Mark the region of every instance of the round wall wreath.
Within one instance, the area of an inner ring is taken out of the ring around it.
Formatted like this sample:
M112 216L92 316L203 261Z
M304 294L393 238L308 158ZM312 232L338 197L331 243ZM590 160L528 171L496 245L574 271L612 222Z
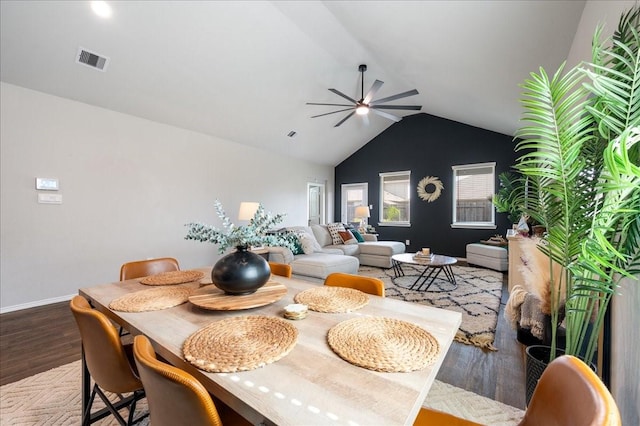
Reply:
M436 177L429 176L424 178L418 183L417 190L418 196L423 200L430 202L434 201L440 197L443 186L442 182ZM433 190L429 191L426 188L433 184Z

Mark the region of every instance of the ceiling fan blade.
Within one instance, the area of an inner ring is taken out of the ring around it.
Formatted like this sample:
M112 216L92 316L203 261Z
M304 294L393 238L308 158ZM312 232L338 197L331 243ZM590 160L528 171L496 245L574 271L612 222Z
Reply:
M348 100L354 104L357 104L357 101L348 96L341 92L336 89L331 88L328 90Z
M422 106L412 105L376 105L374 106L370 106L370 108L375 109L383 109L414 110L421 110Z
M371 109L372 112L386 118L394 121L397 122L401 121L402 118L376 109Z
M368 114L361 116L363 117L363 121L365 126L369 126L370 124L369 116Z
M383 82L379 80L375 80L369 91L363 100L363 103L368 104L369 104L374 96L384 83Z
M325 103L316 103L308 102L305 104L309 105L313 105L332 106L341 106L350 107L354 107L354 105L344 104Z
M348 108L331 112L321 114L317 115L311 116L311 118L315 118L324 116L333 114L350 110L354 109L354 107L349 107L351 108Z
M337 127L344 123L345 121L355 114L355 110L353 111L337 123L334 127Z
M409 91L401 93L385 98L374 101L370 103L370 106L391 101L402 98L419 94L419 92L415 89Z

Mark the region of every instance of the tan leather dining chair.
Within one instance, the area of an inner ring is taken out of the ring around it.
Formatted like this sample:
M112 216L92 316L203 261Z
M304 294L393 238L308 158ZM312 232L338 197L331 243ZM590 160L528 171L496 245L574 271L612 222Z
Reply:
M150 411L150 421L153 426L200 425L249 425L250 423L228 407L220 402L215 403L209 393L197 379L183 370L158 360L152 345L147 337L143 335L139 335L134 338L134 356L140 376L145 388Z
M618 426L622 424L618 408L609 391L599 378L584 362L573 356L565 355L557 358L549 364L543 373L535 389L529 405L519 426L536 426L540 425L551 426L581 425L588 426ZM461 426L478 424L442 412L422 407L413 425L448 426L452 425Z
M157 274L164 272L168 272L180 270L178 261L175 258L166 257L162 258L158 258L128 262L122 265L120 271L120 281L131 279L144 277Z
M579 425L602 426L617 426L622 424L618 408L612 396L604 384L588 365L574 356L564 355L551 362L544 371L535 389L520 426L549 425Z
M115 328L107 317L100 312L92 308L84 297L78 295L71 300L70 307L80 331L83 351L83 359L90 375L95 383L87 404L84 408L82 425L90 424L104 417L110 413L115 416L122 425L130 425L138 421L144 416L134 419L136 402L145 396L142 383L136 374L131 345L123 345ZM93 413L90 411L97 393L108 408ZM128 419L126 422L117 410L123 407L127 407L129 411ZM110 401L105 391L117 394L120 400L114 404ZM124 398L122 394L131 394Z
M344 273L332 273L325 278L324 285L329 286L344 287L353 288L369 294L385 297L385 291L384 282L381 280L376 278Z
M271 270L272 274L290 278L292 274L292 267L288 264L272 262L268 262Z

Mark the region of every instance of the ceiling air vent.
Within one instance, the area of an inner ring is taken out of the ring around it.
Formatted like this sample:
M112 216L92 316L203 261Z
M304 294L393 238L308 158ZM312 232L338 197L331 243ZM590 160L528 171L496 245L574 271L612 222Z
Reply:
M110 60L108 57L92 52L80 47L76 59L77 63L85 65L94 69L99 70L104 72Z

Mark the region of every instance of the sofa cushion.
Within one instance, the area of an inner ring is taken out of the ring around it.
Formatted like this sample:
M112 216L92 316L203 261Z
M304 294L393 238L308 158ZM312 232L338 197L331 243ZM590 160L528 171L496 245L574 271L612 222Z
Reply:
M318 242L322 247L333 244L333 240L327 228L327 225L312 225L310 229L311 229Z
M357 241L352 233L348 230L344 231L339 231L339 234L342 240L344 245L353 244L357 244Z
M274 246L272 247L267 247L269 254L269 261L288 264L294 260L294 256L291 250L286 247Z
M322 248L315 238L314 234L310 234L305 232L298 232L297 235L305 255L306 254L310 254L316 252L321 252Z
M294 255L303 254L304 252L304 250L301 243L299 238L297 234L296 237L296 238L293 244L293 247L292 252Z
M329 223L328 225L327 223L327 228L332 238L333 244L336 245L342 244L342 239L339 234L339 232L344 232L345 230L344 226L340 223Z
M330 254L344 255L344 251L341 250L337 248L331 248L334 246L326 246L322 248L321 253Z
M351 231L355 238L356 238L357 242L361 243L365 241L363 237L360 233L360 232L354 229Z
M322 251L326 251L328 249L339 249L342 254L352 256L357 256L361 253L360 252L359 244L351 244L347 245L343 244L339 244L341 245L335 245L325 246Z

